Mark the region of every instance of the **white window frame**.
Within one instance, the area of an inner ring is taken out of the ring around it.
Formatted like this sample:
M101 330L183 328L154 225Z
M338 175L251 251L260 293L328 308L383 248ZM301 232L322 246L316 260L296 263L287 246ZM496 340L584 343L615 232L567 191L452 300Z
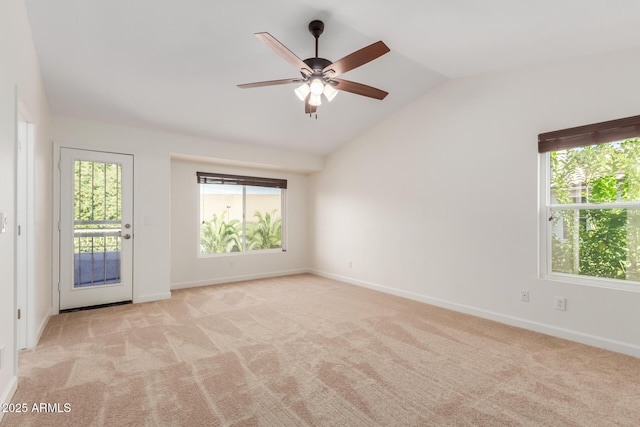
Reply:
M540 235L540 279L596 287L640 292L640 282L588 276L581 276L575 274L552 272L552 227L549 219L552 214L552 209L561 206L566 209L571 209L574 205L551 205L550 193L551 175L550 170L550 152L539 153L540 159L539 163L540 167L539 175L540 179L539 223ZM631 208L640 209L640 203L616 203L588 204L580 204L580 208L586 209L595 207L604 209L613 207L618 208Z
M287 247L287 211L286 194L288 189L280 188L281 204L281 248L276 248L249 250L246 249L246 239L242 240L243 249L239 252L234 252L203 254L200 249L200 226L202 219L200 216L197 222L197 258L211 258L235 256L242 256L264 254L287 253ZM242 189L242 216L243 220L242 227L242 233L246 238L246 189L247 185L241 185ZM198 198L198 216L202 210L202 200L201 196L202 192L200 190ZM197 184L200 185L212 185L210 184Z

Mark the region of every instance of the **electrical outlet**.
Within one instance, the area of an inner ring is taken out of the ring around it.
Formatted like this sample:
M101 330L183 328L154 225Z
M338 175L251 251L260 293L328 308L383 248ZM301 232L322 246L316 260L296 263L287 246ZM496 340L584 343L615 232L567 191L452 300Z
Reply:
M521 290L520 293L520 297L522 302L529 302L529 291L527 290Z
M565 311L566 311L566 298L565 298L561 296L556 296L554 299L554 307L556 310Z

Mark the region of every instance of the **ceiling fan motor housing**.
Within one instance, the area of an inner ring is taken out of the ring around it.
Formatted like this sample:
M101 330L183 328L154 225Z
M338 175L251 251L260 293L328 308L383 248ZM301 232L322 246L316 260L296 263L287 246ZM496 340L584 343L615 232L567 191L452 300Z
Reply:
M332 62L326 59L322 58L309 58L302 61L314 72L314 74L318 73L322 76L322 71L328 66L332 64Z

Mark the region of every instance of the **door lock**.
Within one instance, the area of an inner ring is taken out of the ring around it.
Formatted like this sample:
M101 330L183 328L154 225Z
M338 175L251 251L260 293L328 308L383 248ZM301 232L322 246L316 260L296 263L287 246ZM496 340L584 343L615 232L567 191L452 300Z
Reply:
M128 240L129 239L132 237L130 234L126 234L122 236L123 238ZM125 228L128 229L132 228L131 227L131 224L125 224Z

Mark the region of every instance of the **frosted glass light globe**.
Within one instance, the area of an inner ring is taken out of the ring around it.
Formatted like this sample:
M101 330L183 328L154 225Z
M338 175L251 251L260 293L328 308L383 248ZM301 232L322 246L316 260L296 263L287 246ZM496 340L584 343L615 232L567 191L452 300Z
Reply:
M310 96L309 103L312 106L320 106L322 103L321 99L321 95L315 95L313 94Z
M312 95L318 95L318 96L322 94L324 89L324 84L321 79L315 78L317 79L313 79L310 83L310 90Z
M331 102L335 97L338 93L338 89L337 91L331 84L326 84L323 92L328 101Z
M304 101L309 93L310 93L309 85L306 83L302 84L302 85L295 89L295 92L298 97L301 101Z

